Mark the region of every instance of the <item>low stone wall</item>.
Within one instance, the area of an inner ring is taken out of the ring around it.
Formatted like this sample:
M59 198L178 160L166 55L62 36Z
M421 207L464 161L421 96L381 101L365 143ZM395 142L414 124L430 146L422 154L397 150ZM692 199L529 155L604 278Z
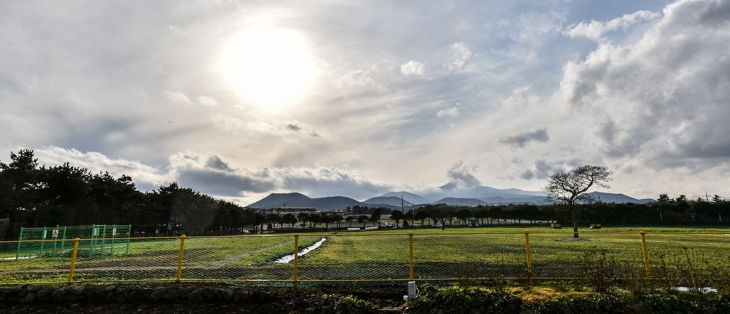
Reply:
M0 305L38 304L64 302L77 303L81 302L88 303L136 303L165 302L169 303L180 302L232 302L241 303L266 301L272 298L272 292L262 289L247 287L223 287L199 286L183 284L175 284L154 286L144 285L78 285L54 286L32 285L0 287Z

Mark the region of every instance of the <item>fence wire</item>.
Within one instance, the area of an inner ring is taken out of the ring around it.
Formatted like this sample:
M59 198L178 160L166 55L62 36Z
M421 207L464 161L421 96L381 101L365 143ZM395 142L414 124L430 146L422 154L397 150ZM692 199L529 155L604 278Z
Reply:
M502 233L368 233L364 232L290 235L268 235L138 238L93 238L77 240L78 248L74 250L74 240L29 240L0 242L0 284L19 284L45 282L113 282L136 281L221 281L291 282L380 281L428 280L567 279L586 279L595 271L616 280L649 278L664 282L667 286L711 284L718 280L730 280L730 235L722 233L646 233L646 256L639 232L611 232L591 231L581 233L577 240L568 232Z

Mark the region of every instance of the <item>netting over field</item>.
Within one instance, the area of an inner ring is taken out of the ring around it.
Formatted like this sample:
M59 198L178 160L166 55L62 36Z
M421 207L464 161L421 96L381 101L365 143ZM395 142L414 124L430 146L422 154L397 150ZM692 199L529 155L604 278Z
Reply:
M80 238L89 240L79 244L80 254L95 255L108 255L128 252L131 229L131 225L85 225L81 226L66 226L21 228L16 250L16 259L26 259L40 257L70 256L73 245L69 246L69 239Z

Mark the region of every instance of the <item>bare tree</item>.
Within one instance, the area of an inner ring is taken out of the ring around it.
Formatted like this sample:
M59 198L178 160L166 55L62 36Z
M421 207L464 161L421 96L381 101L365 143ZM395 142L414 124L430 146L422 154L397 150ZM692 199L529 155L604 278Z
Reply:
M591 197L586 193L591 187L595 186L605 188L610 188L606 183L611 180L611 173L606 167L602 166L584 165L568 172L559 171L550 175L548 185L542 189L547 194L549 199L567 204L570 212L574 231L574 238L578 238L578 210L575 206L576 203L591 201Z

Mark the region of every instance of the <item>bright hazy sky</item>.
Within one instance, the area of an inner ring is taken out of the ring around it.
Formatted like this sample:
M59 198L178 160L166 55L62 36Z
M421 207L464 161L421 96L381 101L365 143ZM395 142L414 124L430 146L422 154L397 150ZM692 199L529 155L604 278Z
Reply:
M730 197L730 1L543 0L539 1L120 1L2 1L0 14L0 160L8 163L10 150L33 149L42 164L53 165L67 161L92 170L131 175L143 191L174 181L217 197L248 204L272 192L300 191L310 196L343 195L361 200L392 191L428 192L445 185L465 189L479 185L537 190L546 184L546 173L585 164L605 165L614 173L609 192L656 198L659 193Z

